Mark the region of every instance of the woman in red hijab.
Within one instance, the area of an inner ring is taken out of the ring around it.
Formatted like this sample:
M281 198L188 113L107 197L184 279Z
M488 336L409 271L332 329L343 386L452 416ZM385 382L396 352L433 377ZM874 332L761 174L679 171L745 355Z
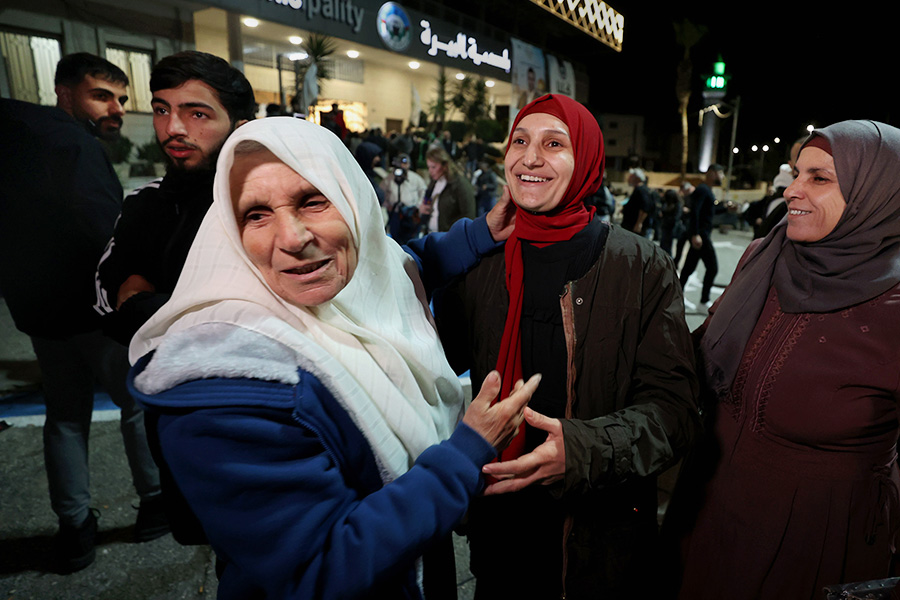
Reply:
M652 577L657 529L657 473L671 465L697 434L696 383L690 337L684 320L681 288L669 257L651 242L597 218L583 201L599 189L604 161L602 133L587 108L563 95L544 95L520 110L510 134L504 166L509 193L517 208L515 229L502 251L487 257L436 304L442 339L458 369L470 368L475 382L496 367L505 384L536 372L544 377L526 412L528 425L499 461L484 468L495 480L471 507L467 526L477 598L629 598Z

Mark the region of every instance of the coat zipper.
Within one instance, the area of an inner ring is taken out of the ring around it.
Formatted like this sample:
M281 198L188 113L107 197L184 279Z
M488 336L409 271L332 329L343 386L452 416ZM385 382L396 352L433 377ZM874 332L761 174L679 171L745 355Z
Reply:
M575 376L574 353L576 340L574 318L574 307L572 301L574 289L574 282L570 281L566 285L560 297L560 303L567 354L567 398L565 412L565 419L572 419L574 411L574 389ZM562 541L562 588L561 599L566 600L566 580L568 556L567 547L567 542L573 528L574 518L569 514L564 521Z

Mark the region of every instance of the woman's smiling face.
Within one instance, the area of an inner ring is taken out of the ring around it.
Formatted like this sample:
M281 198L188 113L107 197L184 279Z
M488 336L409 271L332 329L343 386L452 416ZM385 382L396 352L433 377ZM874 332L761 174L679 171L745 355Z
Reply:
M333 299L349 282L357 265L358 255L351 231L335 206L308 181L266 150L244 156L236 156L230 175L231 197L243 247L274 292L294 306L315 306Z
M512 198L519 207L532 212L547 212L557 207L561 202L570 183L575 167L574 150L568 127L562 120L546 113L532 113L521 119L511 134L512 138L505 159L505 173Z
M829 153L815 146L807 146L801 151L795 167L796 179L785 191L784 195L788 208L786 236L790 239L799 242L817 242L833 231L841 217L846 206L846 202L840 189L833 158Z

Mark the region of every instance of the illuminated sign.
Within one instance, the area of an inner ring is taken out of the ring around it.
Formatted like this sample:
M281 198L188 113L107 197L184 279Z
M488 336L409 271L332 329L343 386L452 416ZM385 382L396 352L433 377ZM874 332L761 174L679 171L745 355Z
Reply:
M431 56L437 56L439 51L444 52L448 57L471 61L474 65L479 66L483 64L493 66L508 72L512 69L508 49L503 49L501 54L486 51L480 52L475 38L467 36L460 31L455 38L445 41L439 40L437 35L432 32L430 22L424 19L419 23L423 29L419 38L422 44L428 47L427 53Z
M377 29L380 37L385 45L390 49L397 52L403 52L409 47L411 36L411 25L410 20L404 9L395 2L386 2L380 9L377 15Z
M307 19L311 20L320 15L323 18L346 24L351 27L354 33L358 33L362 25L365 10L361 7L354 5L353 0L267 0L277 4L290 7L295 10L305 11Z
M730 77L726 72L725 63L720 59L713 64L713 74L707 77L705 83L705 89L708 91L725 91Z
M621 51L622 47L624 28L624 16L613 9L605 2L597 0L530 0L535 4L542 7L579 29L617 51Z

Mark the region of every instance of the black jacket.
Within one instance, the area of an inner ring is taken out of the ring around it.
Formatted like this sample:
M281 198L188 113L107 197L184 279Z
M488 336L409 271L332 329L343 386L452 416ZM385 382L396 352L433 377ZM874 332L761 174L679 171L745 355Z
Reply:
M32 336L59 339L100 328L100 316L94 309L94 275L97 262L110 235L122 204L122 187L99 142L87 132L86 128L60 109L0 98L0 127L5 141L0 146L0 288L18 329Z
M553 539L561 541L562 570L557 572L569 598L632 597L634 583L654 575L653 554L657 531L657 474L673 464L701 432L696 400L698 391L690 333L684 319L683 295L670 258L657 246L612 224L606 244L597 261L582 278L568 283L559 295L568 348L568 392L566 416L561 422L565 441L566 470L564 480L551 488L566 519ZM459 283L445 291L435 303L437 323L450 362L458 372L470 367L474 391L496 365L509 303L505 280L505 263L502 251L486 258ZM502 531L482 536L486 550L476 545L479 506L474 503L469 515L473 573L497 571L500 558L512 552ZM534 527L542 515L536 506L523 526ZM515 549L528 555L529 547Z
M97 305L108 316L105 325L107 333L127 345L133 335L169 298L178 280L189 250L212 201L214 172L186 173L170 170L163 179L151 182L128 196L124 202L121 215L97 269ZM115 306L119 289L129 276L136 274L142 276L155 287L155 293L141 293L131 297L115 312Z
M687 233L692 236L697 235L708 237L711 235L713 227L713 221L716 199L710 187L705 183L700 183L691 195L692 204Z

